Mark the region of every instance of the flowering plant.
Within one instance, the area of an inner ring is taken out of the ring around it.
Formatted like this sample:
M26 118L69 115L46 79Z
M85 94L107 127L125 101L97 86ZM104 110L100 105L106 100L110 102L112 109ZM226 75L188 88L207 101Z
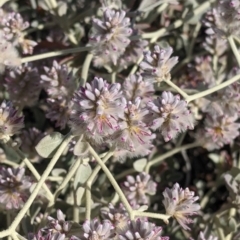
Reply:
M34 0L24 1L0 0L0 220L0 237L16 240L164 240L172 239L225 240L239 240L240 194L239 132L240 126L240 37L240 0L179 1L175 0L101 0L97 1L75 0Z

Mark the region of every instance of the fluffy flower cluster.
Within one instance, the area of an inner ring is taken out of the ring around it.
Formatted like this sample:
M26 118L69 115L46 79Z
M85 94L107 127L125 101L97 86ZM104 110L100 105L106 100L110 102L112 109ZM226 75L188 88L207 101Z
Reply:
M25 38L24 30L25 30L30 26L29 22L25 21L24 20L20 14L15 12L9 12L11 13L6 12L2 9L0 9L0 28L3 32L8 41L12 43L15 47L16 46L20 45L24 54L31 54L33 53L33 49L37 44L36 42Z
M9 42L3 32L3 31L0 30L0 49L1 53L0 58L0 73L4 72L6 66L7 67L15 67L20 66L21 62L21 59L20 59L17 51L13 44Z
M23 168L8 168L2 167L0 170L0 207L6 210L17 210L21 208L24 204L30 195L29 189L31 185L30 179L29 178L25 176L25 169Z
M21 113L17 113L19 112L12 106L11 102L9 102L3 101L1 105L0 106L0 139L3 140L9 140L10 137L19 132L24 126L23 119L24 121L24 119Z
M136 180L133 176L127 176L126 180L123 184L123 190L125 195L129 201L132 206L138 205L145 204L149 205L150 201L149 195L153 195L157 192L156 191L157 184L152 180L150 175L146 173L143 172L136 176Z
M37 68L27 64L26 64L8 72L7 73L5 79L5 86L8 91L10 100L12 101L14 105L18 106L21 109L26 106L30 107L35 105L37 103L41 89L39 73Z
M240 18L239 14L240 10L240 1L238 0L219 0L221 1L217 1L216 10L217 25L216 28L219 29L217 32L221 31L221 34L231 35L232 34L239 35L239 27Z
M95 66L102 66L109 63L117 64L117 61L120 55L122 55L130 42L129 37L132 33L132 29L130 27L130 19L125 16L126 12L122 10L116 11L107 7L104 11L102 20L95 18L93 20L92 33L90 37L90 43L94 48L93 52L95 56Z
M179 95L174 96L171 92L162 92L162 96L153 101L148 103L149 113L149 122L151 122L151 128L155 130L159 128L163 137L166 142L176 137L178 133L186 131L188 129L194 129L194 121L193 117L187 107L187 103L183 100L181 100Z
M140 63L140 67L143 71L142 75L146 81L157 82L159 83L165 80L170 80L171 76L170 72L173 67L178 61L178 57L174 57L170 58L174 50L170 47L165 48L161 48L157 45L155 45L154 50L155 51L146 51L144 54L144 58L142 62Z
M178 183L174 184L174 185L172 189L166 188L164 192L163 193L164 198L163 203L164 206L167 214L175 218L182 227L187 230L191 229L186 225L193 222L189 217L190 216L198 213L200 209L200 205L196 203L195 202L200 198L196 196L194 196L194 192L190 191L188 188L184 189L180 188L179 184Z
M72 75L68 70L67 66L58 64L56 61L53 61L53 66L50 68L44 66L45 74L41 75L41 79L44 87L48 95L48 99L47 100L48 104L48 108L46 116L48 118L55 122L57 127L64 129L69 119L72 106L72 99L74 91L76 88L76 84L75 80Z

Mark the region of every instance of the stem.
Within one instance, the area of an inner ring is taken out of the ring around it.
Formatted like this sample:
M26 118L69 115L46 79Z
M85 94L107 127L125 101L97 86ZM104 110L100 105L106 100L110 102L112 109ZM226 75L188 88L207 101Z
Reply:
M165 82L179 93L183 98L187 99L189 96L188 94L187 94L176 85L170 80L165 80Z
M24 160L22 160L31 172L37 181L39 181L41 177L33 165L29 160L29 159L25 157L25 155L20 149L12 147L12 145L10 141L8 145L8 146L12 148L19 156L19 157L23 159ZM47 198L48 196L49 201L53 201L54 199L53 195L46 184L44 182L43 184L43 188L46 192Z
M232 35L231 34L228 38L228 41L235 56L239 66L240 66L240 55L237 48Z
M6 215L7 221L7 226L9 227L11 224L11 220L10 211L8 211ZM6 238L9 240L12 240L11 236L10 235Z
M93 54L92 53L88 53L83 64L81 76L81 83L80 81L81 86L84 86L87 80L88 73L91 62L93 58Z
M159 219L163 220L166 224L168 224L168 220L171 216L170 215L155 213L147 212L143 212L135 210L134 212L133 210L133 214L135 218L137 216L141 217L145 217Z
M151 167L154 165L158 164L167 158L172 156L173 155L183 150L185 150L199 146L201 145L197 142L196 142L194 143L193 143L181 146L182 147L178 147L170 151L169 151L166 153L153 159L152 161L148 162L146 166L145 167L145 172L147 172L148 173Z
M216 225L216 229L218 234L219 240L225 240L225 238L223 230L220 225L219 219L216 217L215 216L215 221L214 221Z
M130 169L128 169L124 171L117 175L116 175L115 179L118 180L130 174L132 174L136 172L136 170L132 168Z
M115 83L116 81L116 72L115 71L111 73L111 83Z
M86 51L88 51L92 48L90 47L79 47L77 48L73 48L62 50L58 50L51 52L49 52L32 56L23 58L21 60L22 63L25 63L39 60L48 58L60 56L65 55L72 53L76 53Z
M191 102L192 101L206 96L217 91L226 87L239 80L240 78L240 74L238 75L237 75L226 81L212 88L196 94L189 96L186 100L187 102Z
M77 223L79 223L79 208L77 204L77 192L75 188L73 191L74 204L73 207L73 221Z
M108 178L115 190L119 196L129 215L131 220L135 219L134 218L133 211L128 201L122 191L112 174L106 166L98 155L91 146L89 143L89 150L92 155L96 160L101 167L104 172Z
M11 232L11 230L15 230L18 225L30 207L37 195L43 184L52 170L59 158L69 143L73 137L72 135L68 134L65 139L60 146L52 159L44 172L41 178L35 187L31 195L26 202L23 207L20 211L16 217L13 221L9 229ZM0 238L3 237L4 232L0 232Z
M101 168L100 164L99 166L98 164L93 171L91 175L88 179L86 183L86 210L85 219L90 220L91 218L91 190L92 184L94 180ZM113 151L109 151L105 156L103 160L101 161L105 164L109 158L113 155Z

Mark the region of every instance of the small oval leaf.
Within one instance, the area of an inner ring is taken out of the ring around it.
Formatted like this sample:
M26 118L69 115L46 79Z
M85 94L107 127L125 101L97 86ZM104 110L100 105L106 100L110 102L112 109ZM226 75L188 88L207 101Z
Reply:
M140 159L134 162L133 164L133 168L138 172L142 172L143 171L145 166L146 166L147 162L147 159L145 158L141 158L143 159Z
M62 142L65 136L58 132L54 132L46 136L42 139L40 141L35 148L37 152L41 157L48 158L52 157L56 151L58 147Z
M92 170L89 164L81 164L78 169L75 176L74 183L74 189L76 189L80 186L84 184L90 176L92 172Z

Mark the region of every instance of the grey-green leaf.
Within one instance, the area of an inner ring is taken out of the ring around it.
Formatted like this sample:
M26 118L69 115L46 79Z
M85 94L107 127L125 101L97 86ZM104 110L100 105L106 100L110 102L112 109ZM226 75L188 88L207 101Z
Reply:
M138 172L142 172L143 171L145 166L146 166L147 162L147 159L145 158L141 158L143 159L140 159L134 162L133 165L134 169Z
M48 158L52 157L56 151L58 147L62 142L64 138L64 134L63 136L62 134L57 132L54 132L49 135L46 136L42 139L40 141L37 145L36 148L36 150L41 157Z
M76 189L80 186L84 184L90 176L92 172L92 170L89 164L81 164L78 169L75 176L74 183L74 189Z

